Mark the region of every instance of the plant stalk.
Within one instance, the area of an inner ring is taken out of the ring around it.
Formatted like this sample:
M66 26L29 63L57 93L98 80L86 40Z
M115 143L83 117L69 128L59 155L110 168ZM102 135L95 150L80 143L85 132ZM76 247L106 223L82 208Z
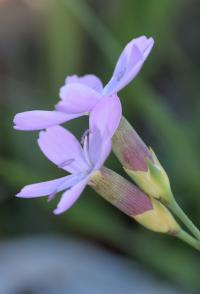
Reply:
M199 251L200 251L200 241L195 239L194 237L193 237L183 230L180 230L176 236L178 238L185 242L191 246Z
M199 230L193 223L181 208L175 200L172 200L172 201L168 206L171 210L183 223L194 236L199 240L200 240L200 232Z

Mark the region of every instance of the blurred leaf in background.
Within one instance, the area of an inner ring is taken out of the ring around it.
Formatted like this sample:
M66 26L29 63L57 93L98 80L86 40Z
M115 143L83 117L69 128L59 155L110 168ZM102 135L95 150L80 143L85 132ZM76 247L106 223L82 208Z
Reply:
M200 138L199 134L200 124L200 105L199 101L200 85L199 51L200 43L200 5L199 1L175 0L148 0L112 0L108 1L88 0L47 0L39 1L5 0L0 2L0 86L1 92L0 107L0 182L0 205L1 237L44 232L73 234L93 241L136 260L148 270L153 271L159 278L168 280L190 291L200 293L200 283L198 275L199 254L172 238L148 232L123 215L88 188L77 204L68 212L60 217L53 217L51 211L56 203L49 204L43 199L25 201L13 198L17 191L24 185L40 180L46 180L61 175L41 154L36 143L37 133L16 132L12 128L12 120L15 113L33 109L51 109L58 100L58 91L67 75L93 73L99 76L105 83L110 77L115 63L124 45L131 39L143 34L155 37L155 46L151 55L136 80L120 93L124 114L148 145L152 146L170 176L173 189L177 198L196 225L200 227L199 213L200 207L200 160L199 156ZM86 119L80 118L66 125L80 138L86 124ZM107 164L121 174L121 168L112 155Z

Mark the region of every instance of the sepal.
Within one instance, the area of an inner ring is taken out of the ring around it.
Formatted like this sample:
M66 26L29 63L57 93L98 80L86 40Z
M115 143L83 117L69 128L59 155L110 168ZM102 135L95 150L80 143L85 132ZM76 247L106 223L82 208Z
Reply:
M156 232L165 233L176 236L179 233L180 229L179 225L177 223L172 215L166 207L157 200L152 198L151 198L153 209L149 211L147 211L142 214L135 216L135 220L148 229Z
M168 204L172 201L173 198L170 185L169 179L165 171L161 165L155 154L151 148L150 152L152 156L153 160L152 162L149 158L146 159L147 167L147 171L135 171L130 169L124 168L127 173L143 191L154 198L161 200L163 203Z

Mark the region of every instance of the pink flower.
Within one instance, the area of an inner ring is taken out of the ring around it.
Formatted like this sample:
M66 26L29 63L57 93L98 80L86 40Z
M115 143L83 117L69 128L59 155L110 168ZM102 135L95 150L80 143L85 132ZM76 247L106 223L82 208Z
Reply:
M141 36L129 42L124 49L121 54L119 58L111 78L107 85L104 87L103 92L104 95L111 95L118 92L134 79L142 67L144 62L153 48L154 42L153 38L148 38L144 36Z
M86 75L82 77L75 76L69 76L66 80L65 85L60 90L60 95L61 101L55 106L55 110L51 111L47 111L39 110L22 112L17 114L14 119L15 129L27 131L32 130L40 130L52 126L61 124L70 120L84 115L90 113L95 106L103 97L107 97L112 95L118 100L117 93L135 78L149 54L153 46L154 42L152 38L148 38L144 36L141 36L129 42L120 55L112 76L110 80L104 88L99 78L94 75Z
M53 199L57 193L64 191L56 209L54 211L55 215L63 212L70 208L78 198L96 171L97 171L101 168L108 156L111 150L111 141L112 135L118 126L121 116L121 105L119 99L113 96L104 99L102 99L92 110L89 120L89 129L87 133L84 137L83 147L73 135L61 126L54 126L49 128L45 131L41 131L39 135L38 143L41 150L45 156L60 168L70 173L69 175L49 181L34 184L26 186L17 194L17 197L27 198L47 196L49 200Z

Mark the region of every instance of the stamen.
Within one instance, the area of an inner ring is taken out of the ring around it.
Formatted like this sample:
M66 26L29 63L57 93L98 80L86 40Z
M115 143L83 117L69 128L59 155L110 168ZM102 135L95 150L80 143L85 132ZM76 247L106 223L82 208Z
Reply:
M89 152L89 138L92 132L91 133L91 129L90 131L89 129L85 131L83 135L81 140L82 140L83 149L85 158L87 163L89 166L90 168L92 165L92 163L90 159Z
M83 134L81 138L81 143L83 146L86 138L87 138L88 141L89 139L89 135L91 132L91 130L87 129Z

